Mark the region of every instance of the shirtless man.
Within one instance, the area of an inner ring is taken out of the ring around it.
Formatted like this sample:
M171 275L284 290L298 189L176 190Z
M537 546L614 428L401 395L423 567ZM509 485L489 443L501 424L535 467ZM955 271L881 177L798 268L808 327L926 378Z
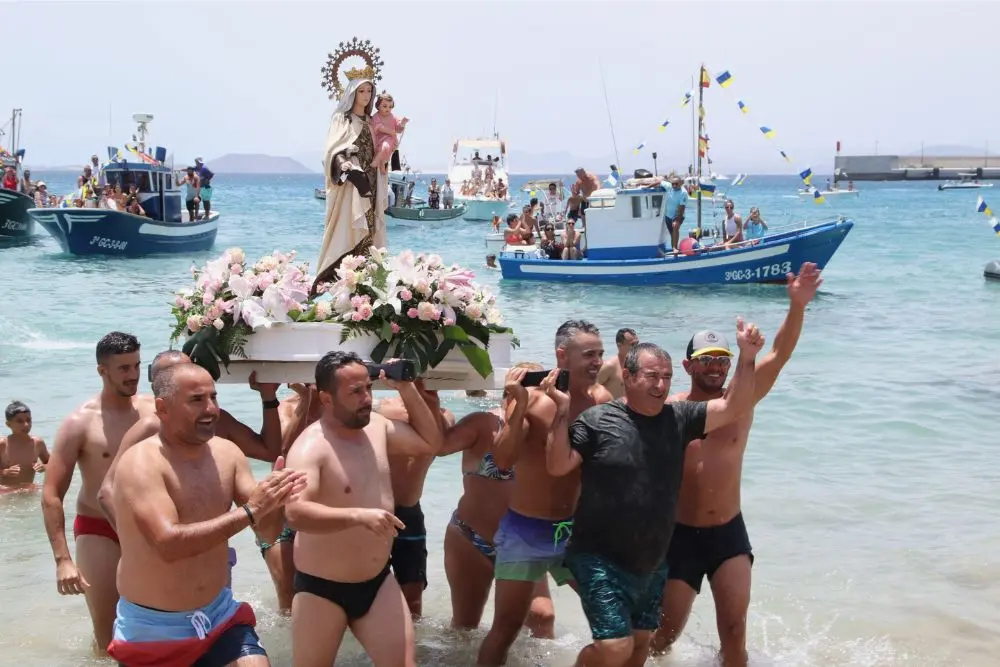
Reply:
M57 588L61 595L85 595L92 622L98 651L103 653L111 640L116 605L119 595L115 581L120 552L118 536L112 526L103 516L97 498L98 491L124 435L128 429L154 409L151 397L137 395L140 373L140 343L135 337L127 333L111 332L98 341L96 350L97 370L102 380L102 391L71 413L57 431L43 486L42 505L44 522L57 567ZM83 482L77 500L73 530L76 543L77 566L71 557L65 534L65 517L63 501L78 463Z
M664 651L675 641L683 630L704 577L708 578L714 597L723 664L727 667L746 664L746 618L750 599L753 553L741 510L741 477L744 454L754 414L752 408L736 421L709 434L698 447L688 449L677 511L677 524L668 554L669 575L664 597L661 624L653 641L653 650ZM772 350L756 365L754 405L766 396L793 352L801 332L805 309L822 283L819 271L813 263L803 263L798 276L788 274L789 311L775 338ZM732 355L724 338L712 332L701 332L691 339L683 365L692 380L690 391L669 397L670 401L714 399L723 396Z
M592 195L597 190L601 188L601 183L599 178L594 174L581 167L575 170L575 174L578 180L573 184L572 189L573 194L577 194L582 195L585 199Z
M625 392L623 380L623 369L625 358L630 348L639 342L638 336L632 328L622 328L617 331L615 339L618 354L613 358L605 361L598 376L597 382L605 387L615 399L622 397Z
M546 464L546 444L551 425L556 416L556 405L544 392L513 385L508 388L511 398L494 456L496 466L514 470L514 485L509 506L494 537L496 547L494 616L493 623L480 648L477 665L492 667L505 664L510 647L515 641L531 607L536 584L551 574L558 585L572 582L572 576L563 565L565 547L572 530L572 519L580 487L579 472L557 477L549 474ZM569 424L587 408L612 400L610 393L596 382L604 352L599 331L592 323L571 319L559 326L555 338L557 368L569 370Z
M281 452L281 426L277 410L279 403L276 398L277 384L257 384L251 374L250 387L260 393L263 407L263 424L260 435L222 409L215 427L216 436L232 441L247 457L274 463ZM145 416L126 432L104 479L97 499L113 527L116 521L110 496L119 462L127 450L136 444L158 433L160 429L160 416L153 412ZM167 350L156 355L150 367L150 381L154 382L160 372L178 364L192 363L187 355L177 350Z
M49 459L49 454L43 438L30 435L32 424L31 410L23 402L14 401L5 408L5 422L11 432L8 436L0 437L0 487L14 488L19 487L33 487L36 473L43 472Z
M232 442L213 436L220 415L214 383L208 372L195 364L177 364L159 372L152 383L160 425L158 433L126 450L115 476L112 497L120 531L122 553L117 582L121 594L109 653L123 665L197 665L201 667L265 667L270 663L254 629L256 620L251 606L235 601L228 585L227 543L231 537L295 498L305 485L304 474L285 469L280 458L275 471L259 484L255 484L246 458Z
M427 586L427 556L425 518L420 503L425 482L430 466L435 461L436 455L414 456L396 455L389 451L389 464L393 495L395 504L394 514L406 527L394 538L391 553L391 565L394 576L399 584L411 613L416 619L422 615L422 595ZM399 422L409 423L409 416L403 401L400 397L390 397L380 401L376 411L387 419ZM454 414L443 408L439 411L442 434L456 424ZM437 403L437 392L427 392L423 387L422 381L418 379L415 384L422 395L433 393L432 403Z
M389 576L392 541L407 526L393 514L394 502L388 456L434 456L443 442L435 395L420 393L413 383L386 381L387 385L398 390L408 414L409 424L388 419L372 411L372 384L366 366L356 354L337 351L326 354L316 366L316 385L323 408L319 421L307 428L289 451L289 466L307 473L307 486L300 499L286 506L286 519L297 532L295 544L295 595L292 607L293 667L330 667L337 655L345 632L349 627L376 667L415 667L413 626L407 603L395 578Z
M224 410L220 410L220 415L215 427L217 436L231 441L249 458L271 462L277 459L281 450L281 425L278 415L277 384L257 384L254 375L250 375L250 387L261 394L263 413L261 434L256 433ZM117 468L122 457L129 448L159 432L160 420L157 414L150 414L139 421L126 433L99 491L98 498L101 508L111 524L115 526L116 520L110 499ZM191 363L190 357L178 350L169 350L157 354L150 366L150 381L154 382L160 372L175 365ZM279 534L281 530L280 511L263 519L258 527L261 539L271 539L271 530L275 525ZM276 584L280 609L289 609L291 602L290 588L286 596L282 596L282 588ZM277 566L265 557L273 577L279 582L282 577L274 575ZM231 565L236 565L236 549L229 549Z

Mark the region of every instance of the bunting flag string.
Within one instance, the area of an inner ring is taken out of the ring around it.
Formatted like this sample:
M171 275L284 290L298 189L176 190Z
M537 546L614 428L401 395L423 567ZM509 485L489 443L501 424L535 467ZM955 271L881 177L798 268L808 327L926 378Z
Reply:
M686 108L694 100L698 87L686 91L680 104L680 108ZM637 143L632 149L632 154L639 154L647 145L647 141L643 140ZM665 132L668 127L672 122L671 118L667 117L657 127L657 132ZM701 83L702 87L708 87L709 78L706 70L702 78ZM704 119L705 115L703 107L699 109L700 118Z
M811 184L812 170L808 166L797 172L807 189L813 190L813 198L815 203L819 204L824 203L825 199L820 191ZM728 89L733 82L734 78L729 70L725 70L714 78L721 88ZM766 125L759 125L758 129L765 138L773 141L776 136L775 130ZM750 119L749 105L742 99L736 98L736 105L742 115ZM794 161L780 146L777 151L787 164L794 165ZM727 90L728 95L732 92Z
M978 213L982 213L989 218L989 222L994 232L998 235L1000 235L1000 222L993 215L992 210L985 201L981 195L977 199L976 209Z

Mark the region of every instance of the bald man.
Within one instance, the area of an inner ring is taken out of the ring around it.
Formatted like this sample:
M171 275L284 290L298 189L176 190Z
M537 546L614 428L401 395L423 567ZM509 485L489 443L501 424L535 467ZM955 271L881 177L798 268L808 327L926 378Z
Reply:
M306 483L303 474L284 469L283 461L279 458L271 475L256 485L244 454L232 442L214 436L220 414L214 382L208 372L196 365L181 362L158 372L152 384L160 425L157 433L124 451L113 485L112 500L121 542L121 561L116 579L120 595L109 654L123 665L183 665L267 667L270 663L254 629L256 618L250 605L236 601L227 582L226 549L229 538L295 499Z

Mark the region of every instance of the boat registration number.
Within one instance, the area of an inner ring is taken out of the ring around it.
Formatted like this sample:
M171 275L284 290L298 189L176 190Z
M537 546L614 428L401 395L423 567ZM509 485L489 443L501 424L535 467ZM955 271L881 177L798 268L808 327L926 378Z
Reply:
M744 281L766 279L771 279L783 277L792 270L791 262L786 261L781 263L776 263L768 265L763 265L753 268L736 269L725 272L724 277L725 281Z
M90 240L90 245L105 249L120 250L125 250L129 242L99 236L95 236Z
M27 224L14 220L6 219L0 227L5 230L19 231L23 231L27 229Z

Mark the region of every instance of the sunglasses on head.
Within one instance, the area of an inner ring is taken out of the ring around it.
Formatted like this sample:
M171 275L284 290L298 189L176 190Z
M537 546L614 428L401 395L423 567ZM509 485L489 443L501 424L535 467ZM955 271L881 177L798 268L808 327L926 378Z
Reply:
M705 366L718 366L727 367L731 365L731 357L727 356L701 355L694 357L690 360Z

